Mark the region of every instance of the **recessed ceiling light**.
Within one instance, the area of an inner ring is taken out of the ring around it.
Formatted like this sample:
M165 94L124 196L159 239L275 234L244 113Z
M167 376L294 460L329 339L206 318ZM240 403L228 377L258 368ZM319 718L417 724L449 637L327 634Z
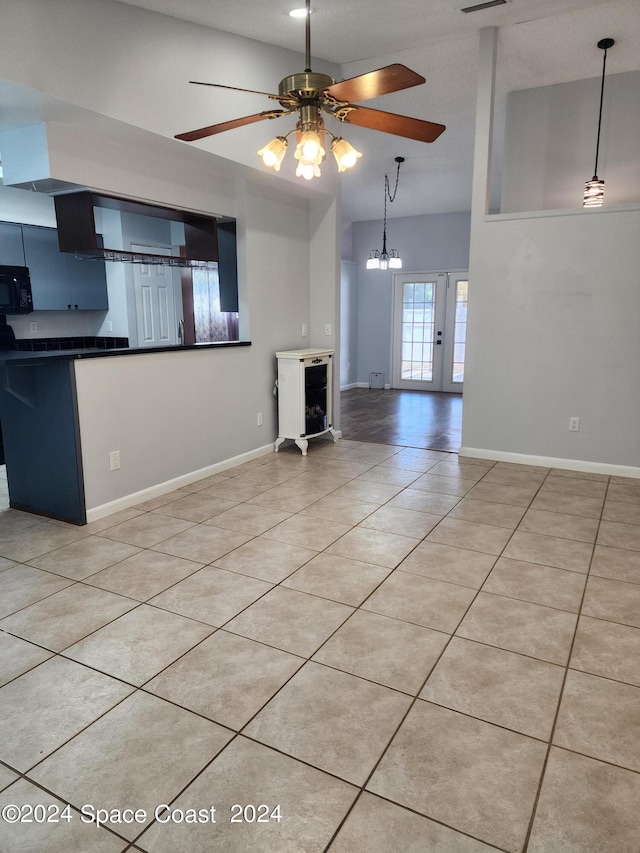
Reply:
M301 18L306 17L307 13L306 8L297 8L290 11L289 15L294 18ZM314 12L310 9L310 13Z

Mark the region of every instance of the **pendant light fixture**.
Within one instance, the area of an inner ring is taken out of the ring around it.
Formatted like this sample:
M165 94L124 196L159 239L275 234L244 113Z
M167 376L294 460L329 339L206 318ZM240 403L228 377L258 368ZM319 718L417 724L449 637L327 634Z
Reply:
M597 47L604 51L598 124L595 164L593 178L585 183L583 207L588 208L602 207L604 195L604 180L599 179L597 174L602 115L604 86L607 54L607 50L611 48L615 43L612 38L606 38L601 40L597 43Z
M402 268L402 261L397 250L393 249L387 250L386 239L387 217L387 198L391 204L395 199L397 193L400 167L405 158L401 157L396 157L397 168L395 184L393 193L390 192L390 185L387 173L385 174L384 189L384 209L382 250L372 250L366 263L366 269L378 269L382 270Z

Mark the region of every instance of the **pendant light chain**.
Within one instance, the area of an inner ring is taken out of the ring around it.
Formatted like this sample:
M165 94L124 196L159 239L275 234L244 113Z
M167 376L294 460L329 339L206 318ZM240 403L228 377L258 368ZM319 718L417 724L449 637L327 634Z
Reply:
M404 158L396 158L397 165L397 169L395 185L394 190L392 195L390 192L390 185L388 175L385 175L385 212L386 210L386 201L387 195L391 204L394 201L397 193L399 177L400 166L403 161L404 163Z
M371 252L366 264L366 269L400 269L403 265L399 254L396 249L387 250L386 238L387 216L387 200L391 204L395 200L398 188L400 167L405 158L401 157L396 157L397 169L394 189L391 193L389 175L385 173L384 190L383 237L382 250L375 249Z
M385 174L384 206L383 229L383 254L387 254L386 243L387 204L387 198L391 204L395 199L398 187L400 166L403 161L404 163L404 158L396 157L397 166L396 179L393 194L390 191L390 182L387 174Z
M597 137L596 150L596 154L594 170L594 176L597 176L598 168L599 147L600 143L602 117L605 76L607 56L607 50L605 47L604 51L601 87L599 113Z

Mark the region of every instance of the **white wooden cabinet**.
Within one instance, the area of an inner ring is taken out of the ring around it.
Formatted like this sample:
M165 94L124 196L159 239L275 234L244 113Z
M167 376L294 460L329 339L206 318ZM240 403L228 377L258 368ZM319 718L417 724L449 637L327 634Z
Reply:
M334 350L301 349L276 353L278 368L277 377L278 399L278 437L275 442L275 452L286 439L292 439L301 450L303 457L307 455L308 439L330 432L335 442L338 438L332 422L333 360Z

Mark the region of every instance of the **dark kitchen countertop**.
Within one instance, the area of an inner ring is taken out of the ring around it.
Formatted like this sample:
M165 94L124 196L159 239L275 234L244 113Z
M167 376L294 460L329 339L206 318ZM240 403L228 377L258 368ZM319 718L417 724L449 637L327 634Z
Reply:
M77 349L30 352L10 350L0 351L0 363L11 362L15 366L39 363L44 360L54 362L76 360L90 358L109 358L126 355L136 355L151 354L163 352L174 352L251 346L251 341L236 341L232 342L222 342L191 344L168 346L114 348L108 349Z

